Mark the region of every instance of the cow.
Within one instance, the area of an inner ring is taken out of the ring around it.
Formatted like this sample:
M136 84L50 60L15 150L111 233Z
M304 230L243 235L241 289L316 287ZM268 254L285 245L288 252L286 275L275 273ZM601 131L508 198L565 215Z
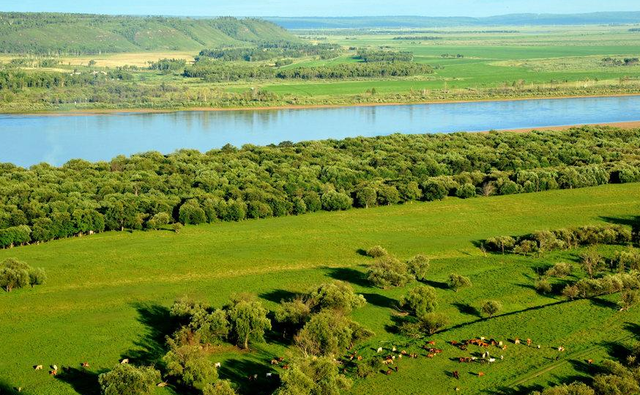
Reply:
M492 363L496 361L496 359L494 358L489 358L489 363Z
M121 360L120 364L129 364L129 359L125 358L126 359Z
M90 366L88 362L83 362L81 365L82 368L89 368Z
M593 364L594 360L592 359L588 359L587 362L589 364Z
M418 358L418 354L416 353L412 353L411 352L410 357L415 359Z
M526 342L527 342L527 346L531 346L532 342L532 341L529 337Z
M434 345L437 343L434 341L430 341L426 344L430 345Z
M283 362L284 361L284 357L279 357L278 360L279 362Z
M362 356L358 356L357 359L358 361L362 361L363 357Z
M390 369L389 368L386 372L386 375L391 375L393 371Z
M519 338L515 338L514 343L515 344L521 344L521 340Z
M408 354L406 350L401 350L401 355L407 355Z
M397 350L395 346L392 347L392 352L396 352Z
M429 353L431 354L427 354L427 357L429 358L433 358L437 355L433 354Z
M558 346L558 351L560 352L564 352L565 350L565 348L561 346L559 348Z
M57 370L53 370L49 372L50 375L55 376L59 373L58 372Z
M459 380L460 376L459 378L459 373L458 371L454 371L453 373L453 377Z
M284 370L288 370L290 368L289 365L284 365L283 368Z
M266 377L269 378L273 377L272 376L272 373L268 372L270 373L266 373Z
M381 347L380 346L377 350L377 353L382 353L383 352L383 348Z
M57 364L56 366L55 364L51 366L52 370L57 371L58 369Z
M453 346L458 346L459 344L459 342L457 341L452 341L449 343Z
M484 372L478 372L478 377L482 377L486 375L485 374Z
M279 361L276 359L272 359L270 363L272 364L270 365L279 365Z
M157 383L157 387L167 387L168 385L168 383L166 382L162 382L158 384Z
M214 366L216 367L214 368L221 368L221 364L220 362L216 362Z
M43 365L35 365L34 368L34 370L41 370L43 369Z

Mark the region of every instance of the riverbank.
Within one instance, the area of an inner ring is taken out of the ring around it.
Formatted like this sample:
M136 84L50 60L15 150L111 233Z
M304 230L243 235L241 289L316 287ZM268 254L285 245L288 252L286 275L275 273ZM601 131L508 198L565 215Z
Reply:
M625 122L595 123L587 124L562 125L556 126L539 127L535 127L516 129L506 129L494 130L500 132L527 133L534 131L561 131L568 130L573 128L591 126L602 126L613 127L623 129L636 129L640 128L640 121L627 121ZM482 133L488 133L491 131L483 131Z
M277 104L273 105L218 107L210 107L202 106L171 108L116 108L94 109L48 110L38 111L0 111L0 115L49 116L81 116L104 115L133 114L155 114L185 112L231 112L296 110L349 108L399 106L445 104L481 103L492 102L514 102L538 100L589 99L597 98L630 97L640 96L640 93L633 93L598 94L588 95L566 95L546 96L536 95L516 97L495 97L491 98L442 100L436 99L413 101L379 102L368 102L345 104L319 104L283 105Z

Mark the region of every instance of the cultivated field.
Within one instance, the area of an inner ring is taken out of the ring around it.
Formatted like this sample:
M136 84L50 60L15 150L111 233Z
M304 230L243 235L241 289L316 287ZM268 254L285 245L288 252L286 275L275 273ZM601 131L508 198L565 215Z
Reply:
M97 374L127 357L138 363L154 362L165 353L163 340L168 324L168 308L175 298L187 295L221 306L232 293L242 290L257 294L271 310L280 300L332 279L347 281L370 302L354 314L354 319L374 331L376 336L358 347L362 355L373 355L375 348L396 346L420 353L420 358L400 360L398 373L355 380L352 394L424 394L452 394L457 386L463 394L499 393L500 388L520 386L523 391L541 385L572 380L594 372L584 359L598 360L639 334L639 311L617 312L617 296L568 302L560 298L541 296L533 288L537 269L560 261L575 262L577 251L556 252L537 257L485 254L473 243L492 236L525 234L533 231L608 222L629 224L640 210L640 184L624 184L590 188L464 200L450 198L444 201L261 220L186 227L179 235L168 231L101 234L0 251L0 259L15 257L47 270L49 281L44 286L0 294L0 394L19 386L28 394L98 394ZM437 288L440 310L451 318L447 329L434 337L443 354L429 360L413 341L395 334L393 327L396 301L414 284L399 289L383 290L371 287L363 275L371 260L359 252L378 243L403 260L421 252L432 259L427 283ZM285 353L288 343L275 334L248 354L230 346L218 349L210 358L222 362L221 377L233 380L244 394L269 393L272 381L247 382L246 374L270 372L269 359ZM443 342L480 336L499 339L530 338L542 348L509 345L503 359L490 366L457 363L461 351ZM502 301L504 313L492 319L480 320L476 308L487 298ZM447 276L453 271L470 277L474 287L455 292L443 286ZM38 364L74 367L73 372L55 379L31 367ZM78 369L83 360L92 364L88 371ZM460 381L449 376L452 370L460 371ZM568 350L556 361L558 346ZM616 247L606 247L601 251L608 256ZM160 389L157 394L173 393L168 389ZM486 377L476 377L479 370L485 371ZM576 267L574 275L583 275Z

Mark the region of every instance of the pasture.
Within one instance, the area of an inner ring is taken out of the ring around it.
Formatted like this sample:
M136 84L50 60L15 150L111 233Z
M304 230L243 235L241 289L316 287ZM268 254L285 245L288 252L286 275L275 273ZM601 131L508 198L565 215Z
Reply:
M639 311L617 312L617 296L568 302L563 299L539 295L532 287L537 269L560 261L575 262L577 251L552 252L538 258L509 255L485 255L474 243L492 236L525 234L533 231L606 222L630 223L640 211L640 184L628 184L464 200L450 198L443 201L260 220L187 227L178 234L167 231L101 234L0 251L0 259L14 257L47 270L49 280L44 286L0 294L0 355L0 392L21 386L26 394L85 395L97 394L97 374L114 366L121 357L137 363L153 363L164 354L163 339L168 327L168 308L174 299L187 295L220 306L235 292L253 292L272 310L280 300L326 281L339 280L348 282L370 302L352 316L377 334L358 348L363 355L373 355L376 348L396 345L418 353L420 344L396 334L393 327L396 301L411 287L383 290L371 287L364 277L369 259L360 250L379 244L403 260L421 252L432 260L427 283L437 288L440 310L451 319L447 329L433 337L444 353L432 359L423 357L399 361L397 373L355 380L352 394L419 394L427 387L432 395L453 393L458 386L463 394L495 393L506 387L526 390L551 383L571 381L589 374L592 368L584 363L585 358L600 360L622 343L639 335ZM230 346L218 348L210 358L222 362L221 377L233 380L244 394L269 393L272 381L247 382L246 374L270 372L269 359L285 353L289 343L273 333L249 354ZM541 348L510 345L501 360L491 366L457 363L460 351L444 342L480 336L499 339L532 338ZM476 312L481 302L489 298L502 301L504 313L492 319L481 319ZM443 285L451 271L470 277L474 287L454 292ZM57 379L31 369L37 364L73 367L72 372ZM567 352L558 360L557 346L566 346ZM449 376L453 369L461 372L459 381ZM87 371L79 368L84 360L92 365ZM158 390L158 394L172 394L167 388ZM481 369L487 376L476 377Z

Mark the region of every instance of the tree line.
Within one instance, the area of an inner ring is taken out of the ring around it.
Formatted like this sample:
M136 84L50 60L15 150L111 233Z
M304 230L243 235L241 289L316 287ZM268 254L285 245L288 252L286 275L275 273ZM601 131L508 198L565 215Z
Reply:
M283 41L272 43L267 42L261 43L255 47L243 48L232 47L228 48L208 49L204 49L199 53L199 57L209 58L224 61L242 61L251 62L266 61L278 58L299 58L307 56L315 56L321 59L330 59L339 56L343 51L341 46L337 44L322 43L318 44L299 43Z
M26 169L9 164L0 164L0 248L9 247L111 230L155 230L173 223L196 224L297 215L323 210L332 211L423 201L441 200L449 196L462 198L523 193L640 181L640 167L637 159L640 149L640 130L584 127L560 132L464 134L406 135L303 142L264 146L246 145L239 149L230 145L204 153L194 150L181 150L169 155L151 152L94 163L75 159L60 167L39 164Z

